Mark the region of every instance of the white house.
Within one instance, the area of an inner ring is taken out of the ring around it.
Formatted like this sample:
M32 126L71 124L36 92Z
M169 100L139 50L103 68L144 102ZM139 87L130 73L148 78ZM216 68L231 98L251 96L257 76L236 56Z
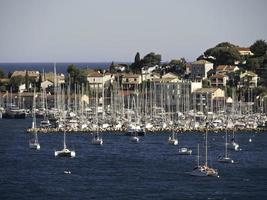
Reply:
M194 62L193 61L191 68L191 79L206 79L207 77L207 72L213 69L213 63L211 63L205 60L199 60Z
M103 85L108 84L111 80L111 75L112 74L108 73L103 74L99 72L93 71L94 72L90 72L87 76L87 81L89 82L90 88L95 89L102 89Z

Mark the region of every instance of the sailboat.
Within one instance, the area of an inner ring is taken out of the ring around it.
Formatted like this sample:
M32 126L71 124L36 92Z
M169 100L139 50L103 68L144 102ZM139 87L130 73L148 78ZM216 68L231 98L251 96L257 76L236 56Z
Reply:
M172 145L178 145L177 133L176 133L173 131L171 135L170 135L168 139L168 143Z
M96 134L93 138L91 142L93 145L103 145L103 140L101 136L100 138L99 131L98 116L98 89L97 87L96 98L96 112L95 110L96 114L95 112L96 116L96 124L97 130Z
M234 128L233 130L233 136L229 144L228 145L228 149L230 150L239 151L240 150L239 145L235 140L234 135Z
M71 158L76 156L76 155L75 151L69 150L66 145L66 132L64 129L64 136L63 145L63 149L58 151L55 151L54 153L55 157L71 157Z
M38 139L37 131L36 126L36 103L35 94L36 96L35 92L35 88L34 87L33 102L33 106L32 110L33 118L32 125L32 129L34 132L34 138L29 141L29 148L32 149L38 150L40 149L40 145Z
M63 149L58 151L55 151L55 157L68 157L72 158L76 156L76 155L75 151L70 150L67 148L66 141L66 133L65 124L64 127L64 132L63 145ZM64 121L65 123L65 120Z
M233 161L228 155L228 150L227 152L228 147L227 134L227 130L226 128L226 133L225 138L226 142L225 140L225 155L223 157L219 157L218 162L225 163L234 163L234 159Z
M218 177L218 172L217 170L212 168L208 166L208 157L207 140L207 126L206 128L206 137L204 138L206 138L205 142L206 140L205 149L206 151L205 152L206 156L205 154L205 164L203 165L199 165L199 145L198 148L198 163L197 167L194 168L192 172L189 172L190 175L193 176L205 177L208 176L214 176Z

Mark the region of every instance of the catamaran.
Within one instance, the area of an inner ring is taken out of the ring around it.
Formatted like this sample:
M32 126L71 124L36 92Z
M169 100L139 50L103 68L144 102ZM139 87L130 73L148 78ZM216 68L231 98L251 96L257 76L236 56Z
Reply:
M71 157L71 158L76 156L76 155L75 151L71 150L68 149L66 145L66 132L64 129L64 136L63 145L63 149L58 151L55 151L54 153L55 157Z

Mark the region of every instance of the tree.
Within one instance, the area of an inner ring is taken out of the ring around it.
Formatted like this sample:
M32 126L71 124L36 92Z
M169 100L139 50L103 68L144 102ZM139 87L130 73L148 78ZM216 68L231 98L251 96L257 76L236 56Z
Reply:
M25 87L28 92L29 89L29 78L28 71L26 71L25 78Z
M42 77L41 73L40 72L37 82L36 83L37 92L38 91L42 90L41 89Z
M260 64L258 59L256 58L248 58L246 62L246 69L248 70L255 71L260 68Z
M151 66L160 65L161 61L161 56L160 54L156 54L153 52L152 52L148 54L141 60L142 66L149 66L149 67Z
M0 78L4 78L5 76L4 70L0 68Z
M179 59L175 59L171 60L169 64L167 64L171 67L170 68L169 72L174 72L178 74L183 75L186 69L186 60L183 58Z
M135 56L135 62L134 62L136 65L140 64L141 59L140 58L140 53L138 51Z
M114 62L112 62L109 68L109 70L111 73L115 73L116 71L115 67Z
M250 49L255 56L256 57L262 56L266 54L267 48L267 43L263 40L257 40L250 48Z
M20 85L24 83L25 83L25 77L24 77L20 75L21 76L11 77L9 83L9 87L12 87L12 90L16 92L17 91L18 91Z
M217 66L220 65L231 65L235 63L235 61L240 61L241 57L235 45L232 44L227 42L222 42L224 43L220 43L214 47L209 49L204 52L204 56L206 57L210 57L211 56L215 58L214 64Z

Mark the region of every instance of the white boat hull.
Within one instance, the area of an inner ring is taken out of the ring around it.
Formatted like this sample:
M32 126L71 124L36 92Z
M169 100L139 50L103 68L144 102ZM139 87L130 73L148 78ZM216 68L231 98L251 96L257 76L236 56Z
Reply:
M134 136L130 138L130 141L134 143L139 143L139 138L140 137Z
M54 154L56 158L57 157L71 157L71 158L76 156L76 155L75 151L72 151L68 149L62 149L64 150L57 151L56 150Z

